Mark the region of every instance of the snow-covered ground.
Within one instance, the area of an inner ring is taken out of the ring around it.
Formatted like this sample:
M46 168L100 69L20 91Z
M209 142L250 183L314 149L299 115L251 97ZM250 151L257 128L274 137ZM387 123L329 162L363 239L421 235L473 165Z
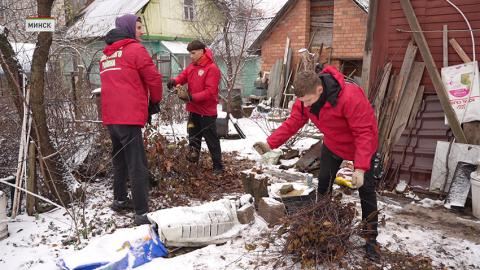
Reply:
M380 226L378 239L383 248L393 251L409 252L414 255L420 254L432 258L434 265L440 267L446 266L452 269L480 269L480 221L467 217L451 213L444 209L441 202L427 199L421 200L417 197L398 200L391 199L390 196L379 196L379 205L386 224ZM73 234L71 219L63 209L58 209L33 217L22 215L8 222L9 238L0 241L0 269L32 269L43 270L60 269L55 265L58 259L75 251L73 245L66 243ZM272 265L276 258L268 253L260 252L264 249L260 246L250 248L261 237L261 233L269 230L266 223L258 216L253 225L243 225L239 236L233 238L223 245L211 245L171 258L158 258L137 268L142 270L157 269L243 269L272 269ZM91 219L102 220L105 224L97 229L95 239L115 230L125 230L121 228L127 218L115 215L107 208L112 196L109 183L95 182L90 187L90 193L98 195L94 197L87 197L87 223ZM238 123L246 135L246 139L221 141L222 151L237 151L240 156L256 160L260 158L252 148L254 142L266 139L267 124L264 120L239 119ZM186 124L172 126L162 128L162 133L170 134L174 132L176 136L185 136ZM301 149L306 149L317 140L311 139L302 139L295 144ZM353 194L345 198L356 202L359 208L358 194ZM83 247L93 238L84 241L79 247ZM230 133L236 133L230 122Z

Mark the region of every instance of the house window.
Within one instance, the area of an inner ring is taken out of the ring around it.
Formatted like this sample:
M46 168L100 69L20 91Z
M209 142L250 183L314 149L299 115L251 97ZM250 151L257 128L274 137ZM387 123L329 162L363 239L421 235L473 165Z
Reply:
M184 0L184 19L186 20L193 21L194 19L194 0Z

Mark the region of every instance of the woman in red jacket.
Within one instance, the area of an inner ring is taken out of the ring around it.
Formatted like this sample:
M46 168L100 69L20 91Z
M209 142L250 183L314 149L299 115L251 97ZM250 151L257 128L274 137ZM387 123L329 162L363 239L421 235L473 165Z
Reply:
M107 33L105 40L106 44L100 64L102 116L103 124L107 126L111 137L114 175L114 200L111 207L114 211L122 211L135 209L135 221L137 225L148 223L146 215L148 211L148 183L149 175L147 161L143 143L141 128L147 123L149 102L158 105L162 98L162 83L161 76L144 46L140 42L140 37L143 33L140 18L130 13L117 18L115 24L116 28ZM128 199L126 183L127 175L131 183L133 203Z
M213 55L210 49L206 48L206 45L196 39L188 44L187 49L189 51L192 63L175 78L170 80L167 85L170 90L175 86L188 83L188 92L178 92L179 98L187 102L186 109L189 113L189 117L187 127L190 148L189 159L192 162L197 162L200 154L202 137L205 139L212 158L214 174L218 174L223 172L223 168L220 143L216 130L217 107L220 76L220 71L213 60Z
M332 185L337 172L343 160L353 160L355 169L352 179L352 184L359 189L362 212L362 219L367 222L366 239L366 255L369 259L378 260L380 255L378 245L376 241L378 217L375 183L371 164L378 145L378 134L377 123L373 110L362 89L355 84L345 82L344 76L333 67L326 67L320 75L313 72L299 72L294 82L294 92L297 98L289 118L267 138L267 143L261 142L256 143L254 147L264 152L278 147L284 143L311 119L317 128L324 134L320 160L320 169L317 192L322 195L331 193Z

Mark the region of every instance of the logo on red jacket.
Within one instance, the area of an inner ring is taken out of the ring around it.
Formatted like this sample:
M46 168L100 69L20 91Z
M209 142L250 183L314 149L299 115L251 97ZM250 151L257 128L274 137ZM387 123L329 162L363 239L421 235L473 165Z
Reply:
M201 69L199 70L198 71L198 76L203 76L204 72L204 71L205 70Z

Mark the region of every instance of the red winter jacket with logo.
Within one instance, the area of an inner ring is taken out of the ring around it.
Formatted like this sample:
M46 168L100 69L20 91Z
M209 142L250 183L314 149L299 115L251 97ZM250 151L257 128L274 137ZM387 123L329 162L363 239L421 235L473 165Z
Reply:
M330 73L337 80L341 87L337 100L337 104L334 108L328 101L320 110L319 115L315 115L310 112L310 107L304 107L300 100L296 100L289 117L286 121L267 138L267 142L272 149L278 147L284 143L302 127L306 124L309 119L313 122L318 129L324 134L323 143L327 147L336 155L346 160L354 160L354 168L369 170L371 159L378 146L378 132L377 123L373 109L363 91L360 87L352 83L345 82L343 75L333 67L326 67L323 72Z
M148 109L149 97L152 103L160 102L162 98L162 82L161 75L157 70L149 54L143 45L134 39L127 38L115 42L105 47L100 63L102 117L103 125L110 125L115 124L144 126L148 117Z
M192 97L192 101L188 102L186 106L187 111L199 114L205 116L216 116L217 114L218 95L219 89L220 71L213 61L213 55L210 49L206 48L205 51L206 60L199 63L192 63L174 79L177 84L182 84L188 83L188 90Z

